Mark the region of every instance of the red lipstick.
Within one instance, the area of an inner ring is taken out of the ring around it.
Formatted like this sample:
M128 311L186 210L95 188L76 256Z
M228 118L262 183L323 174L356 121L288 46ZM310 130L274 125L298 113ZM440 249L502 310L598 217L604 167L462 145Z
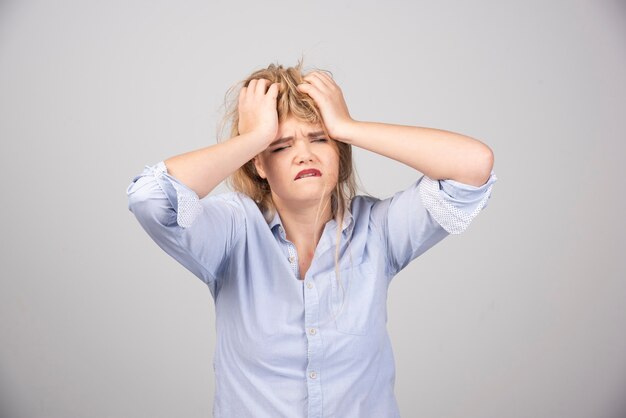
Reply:
M294 179L295 180L305 177L320 176L321 176L321 172L319 170L315 169L307 169L300 171Z

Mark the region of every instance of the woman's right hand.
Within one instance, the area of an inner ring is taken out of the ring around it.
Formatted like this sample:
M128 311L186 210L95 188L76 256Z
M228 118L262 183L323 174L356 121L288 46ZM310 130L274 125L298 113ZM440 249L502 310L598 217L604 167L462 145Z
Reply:
M266 79L254 79L249 82L248 86L242 88L239 95L238 108L239 119L238 126L239 134L254 133L266 139L268 145L275 139L278 129L277 97L279 89L279 83L273 83L268 90L267 85L271 82Z

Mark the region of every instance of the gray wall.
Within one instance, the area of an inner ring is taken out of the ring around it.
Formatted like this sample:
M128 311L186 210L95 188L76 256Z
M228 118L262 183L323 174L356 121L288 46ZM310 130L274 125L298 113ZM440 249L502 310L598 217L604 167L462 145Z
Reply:
M461 236L451 236L412 263L391 283L389 299L389 326L397 364L396 394L404 417L459 418L617 418L626 416L626 308L624 167L626 117L626 5L616 0L486 2L362 1L258 2L194 1L0 1L0 116L3 240L0 286L0 414L3 418L68 417L210 417L213 395L214 306L207 287L153 244L127 209L126 187L144 165L214 143L220 103L227 88L253 70L277 61L292 66L303 53L306 64L332 70L356 119L434 127L465 133L486 142L494 150L498 179L488 207ZM383 198L411 183L420 174L401 164L358 149L355 158L366 191Z

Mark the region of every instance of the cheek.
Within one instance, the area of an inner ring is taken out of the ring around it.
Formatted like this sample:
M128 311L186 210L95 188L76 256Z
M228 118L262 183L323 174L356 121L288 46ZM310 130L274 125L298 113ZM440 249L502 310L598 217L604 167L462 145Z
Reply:
M268 177L268 181L269 183L279 187L280 183L285 183L285 179L289 174L285 171L280 169L280 165L271 163L266 166L266 173Z

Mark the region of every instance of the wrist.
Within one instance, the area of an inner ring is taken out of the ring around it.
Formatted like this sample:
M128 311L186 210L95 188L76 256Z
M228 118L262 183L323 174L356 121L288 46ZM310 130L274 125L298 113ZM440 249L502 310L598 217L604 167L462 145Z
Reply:
M352 143L352 138L354 138L361 122L351 119L336 125L336 126L331 132L329 129L329 133L332 138L333 139L350 144Z
M240 135L241 138L252 146L256 151L260 152L264 151L271 143L275 138L275 133L272 134L271 131L261 130L257 130L253 131L249 131Z

